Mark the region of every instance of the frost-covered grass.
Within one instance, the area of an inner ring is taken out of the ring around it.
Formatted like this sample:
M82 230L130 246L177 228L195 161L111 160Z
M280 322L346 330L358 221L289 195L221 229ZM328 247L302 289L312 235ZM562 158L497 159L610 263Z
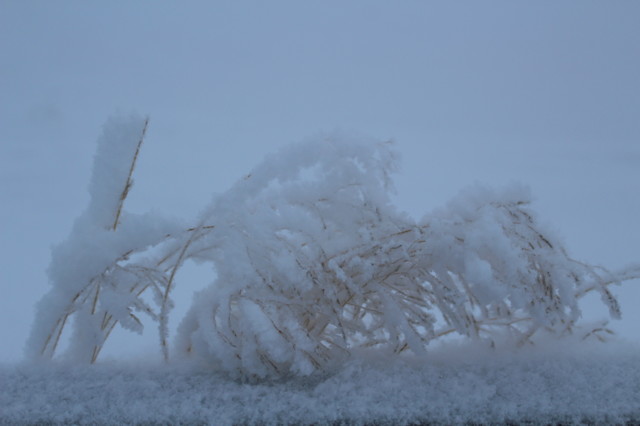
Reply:
M477 344L449 342L431 351L428 357L419 359L411 356L389 357L379 351L355 354L353 358L331 375L272 382L242 383L192 364L159 365L147 362L105 361L96 365L3 366L0 370L0 423L57 424L61 423L152 424L288 424L292 423L339 424L522 423L631 423L640 421L640 347L615 343L564 341L519 349L492 350Z
M478 185L461 192L446 205L417 220L397 209L390 197L398 159L391 143L331 136L286 147L269 156L206 206L198 218L186 226L155 213L140 216L122 209L133 182L132 175L149 120L135 116L109 119L99 140L90 187L90 204L76 221L68 238L54 248L48 273L51 288L39 304L26 352L30 360L55 358L94 363L116 325L142 335L145 318L157 325L160 349L165 360L181 357L202 360L211 368L248 380L322 374L348 359L361 348L375 348L394 356L406 351L422 357L433 342L454 333L472 340L491 341L505 332L514 338L515 345L529 344L543 331L562 336L607 334L606 325L584 330L579 302L586 294L597 293L612 318L619 318L622 310L610 286L640 278L640 264L613 271L572 258L560 239L542 225L531 208L529 190L517 184L498 191ZM175 287L183 285L176 274L187 260L210 267L209 286L197 293L175 336L169 336L168 327ZM61 355L58 344L68 323L73 325L67 350Z

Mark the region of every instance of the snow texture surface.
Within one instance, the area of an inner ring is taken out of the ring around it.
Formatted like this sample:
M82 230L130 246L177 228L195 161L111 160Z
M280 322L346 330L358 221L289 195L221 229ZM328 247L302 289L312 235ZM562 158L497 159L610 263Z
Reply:
M461 344L451 342L433 351L426 362L409 357L390 359L379 353L360 354L333 375L276 382L242 383L192 365L174 365L124 364L120 361L91 366L7 366L0 368L0 423L82 423L130 424L134 423L193 424L284 424L299 423L332 424L487 423L525 422L540 423L629 423L640 420L640 349L616 343L605 345L588 342L529 348L518 352L492 351L469 343Z

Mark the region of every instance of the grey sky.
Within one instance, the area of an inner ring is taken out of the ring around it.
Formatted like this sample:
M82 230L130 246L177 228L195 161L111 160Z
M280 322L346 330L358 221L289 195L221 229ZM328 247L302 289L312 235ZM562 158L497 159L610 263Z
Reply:
M153 209L190 219L214 192L220 192L276 147L337 128L397 141L404 158L403 174L398 177L398 205L418 216L442 204L460 188L475 181L499 185L516 180L531 185L541 217L557 228L576 257L614 267L640 260L640 52L640 3L632 1L558 1L422 2L416 1L240 2L97 2L0 1L0 283L3 295L0 306L0 361L17 359L32 318L32 304L47 290L45 270L51 245L63 239L87 201L86 189L95 142L105 118L116 111L137 111L151 116L151 125L127 207L138 212ZM633 311L640 298L637 281L622 291L625 321L613 325L635 340L640 340Z

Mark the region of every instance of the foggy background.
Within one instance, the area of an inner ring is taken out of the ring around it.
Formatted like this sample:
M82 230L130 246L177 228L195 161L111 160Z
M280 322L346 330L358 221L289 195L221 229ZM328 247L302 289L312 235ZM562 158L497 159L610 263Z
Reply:
M404 160L397 180L397 205L417 218L443 204L464 187L477 181L499 187L514 181L531 186L540 220L558 230L572 257L614 269L640 260L640 3L631 1L470 1L448 2L404 1L280 1L158 2L0 1L0 362L20 360L37 302L48 289L46 273L51 246L65 239L75 218L84 210L95 142L107 117L117 112L149 114L151 121L125 209L136 212L155 211L187 220L194 218L216 192L221 192L279 146L336 130L395 140ZM624 319L610 324L624 338L640 342L640 283L637 279L613 290L620 297ZM155 351L157 331L148 329L142 342L122 332L106 344L103 356ZM189 284L189 274L200 277L203 271L186 271L175 292L178 306L171 322L174 329L190 302L192 292L208 283ZM595 319L606 315L588 300L584 314Z

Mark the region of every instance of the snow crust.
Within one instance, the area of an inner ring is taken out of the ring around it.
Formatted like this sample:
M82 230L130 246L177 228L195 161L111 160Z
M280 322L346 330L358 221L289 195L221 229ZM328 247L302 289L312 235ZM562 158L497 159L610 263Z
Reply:
M431 352L428 360L407 356L390 358L379 351L361 352L331 375L250 384L232 380L219 372L207 371L196 365L175 363L164 366L142 361L135 363L107 362L94 366L65 364L0 366L0 424L28 423L35 424L89 423L124 424L156 423L169 424L377 424L458 424L467 422L488 423L620 423L640 421L640 348L616 342L605 345L595 342L542 344L524 349L494 351L478 344L449 342Z

